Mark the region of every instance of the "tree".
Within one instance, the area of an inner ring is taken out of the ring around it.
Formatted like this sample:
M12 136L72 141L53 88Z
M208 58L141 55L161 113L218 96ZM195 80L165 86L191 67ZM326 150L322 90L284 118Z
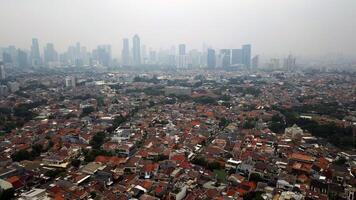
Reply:
M121 115L117 116L114 118L113 124L113 128L115 129L121 125L123 123L127 121L127 118Z
M32 160L32 155L26 150L20 150L11 155L12 160L16 162L19 162L25 160Z
M261 178L260 174L256 173L251 173L249 177L249 181L252 181L258 183L256 182L260 182L263 181L262 176Z
M263 200L265 199L261 196L262 194L262 192L257 192L253 191L251 192L250 192L246 194L243 196L243 200Z
M251 129L255 128L255 122L252 120L248 120L243 123L243 128L246 129Z
M222 130L223 129L227 126L228 126L229 122L230 123L227 119L223 117L223 118L220 119L219 126Z
M84 107L82 111L82 116L86 116L93 112L95 110L93 106L87 106L89 107Z
M37 157L40 156L40 155L43 151L43 146L40 144L36 144L32 145L32 155L33 157Z
M81 163L82 162L78 159L74 159L71 161L71 165L76 168L79 168Z
M106 137L106 134L104 132L100 132L95 134L90 142L90 146L91 145L93 149L100 149L102 145L103 144Z

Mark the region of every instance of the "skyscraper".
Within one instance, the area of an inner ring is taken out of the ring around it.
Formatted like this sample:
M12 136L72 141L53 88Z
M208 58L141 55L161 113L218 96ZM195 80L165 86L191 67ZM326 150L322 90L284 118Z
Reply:
M294 56L290 55L288 55L288 57L284 59L284 64L283 64L285 68L289 71L291 71L295 70L296 64L296 58Z
M133 64L136 65L140 65L141 63L141 55L140 40L139 36L136 34L135 36L134 34L133 41Z
M109 45L99 45L96 50L96 56L98 61L100 65L107 67L109 67L111 64L111 46Z
M2 80L6 78L5 74L5 70L4 66L2 62L0 62L0 79Z
M129 43L129 39L125 38L124 37L123 41L122 56L121 54L122 58L122 64L125 65L129 65L130 63L130 58Z
M187 59L186 50L186 46L185 44L181 44L179 45L178 58L178 68L187 68Z
M38 39L34 38L32 39L31 54L31 62L32 66L36 67L41 65L41 62L40 53Z
M146 64L148 59L147 56L147 50L145 45L142 45L141 52L141 60L142 64Z
M242 59L243 61L242 54L242 49L232 49L231 62L232 65L237 65L242 64Z
M259 55L257 55L252 58L252 62L251 65L252 63L252 68L255 69L257 69L259 65Z
M229 49L221 49L220 52L220 54L222 58L222 66L223 68L230 67L231 63L231 50Z
M208 49L207 52L207 67L211 69L215 68L216 66L216 59L215 50L213 49Z
M58 60L58 56L56 51L55 51L53 43L47 43L46 47L44 49L44 60L47 65L51 64L52 63L57 61Z
M186 55L186 45L184 44L180 44L179 47L179 55Z
M18 64L20 68L24 68L28 66L28 56L26 52L20 49L18 49L18 54L17 52L18 60Z
M251 45L249 44L245 45L243 45L242 48L242 63L245 67L249 69L251 66Z
M156 55L156 51L150 50L149 53L149 60L150 64L155 64L157 61Z

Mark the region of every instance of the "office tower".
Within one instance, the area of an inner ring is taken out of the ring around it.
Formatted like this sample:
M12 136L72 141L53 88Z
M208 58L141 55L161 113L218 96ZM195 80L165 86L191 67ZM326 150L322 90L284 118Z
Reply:
M77 42L75 48L75 55L76 59L80 59L81 57L81 46L79 42Z
M189 67L199 67L201 66L200 57L201 59L201 54L198 50L194 49L189 51L189 56L187 57L188 61L187 62Z
M65 59L67 60L67 64L70 66L75 66L75 50L76 52L75 48L76 50L75 46L69 46L67 50L66 56L65 56L66 58Z
M78 41L75 46L74 53L74 62L75 66L79 67L83 66L83 60L81 52L81 45Z
M82 46L80 52L80 56L82 63L82 65L87 66L89 65L90 61L90 55L87 51L87 48L84 46Z
M138 34L134 35L133 40L133 64L136 65L140 65L141 63L141 54L140 39L138 35L136 35Z
M55 62L58 61L58 55L54 48L54 47L53 43L47 43L46 47L44 49L44 60L46 64L47 65L51 65Z
M142 45L142 50L141 54L142 60L142 64L146 64L148 58L147 57L147 50L145 45Z
M151 64L155 64L157 61L156 55L156 51L150 50L149 55L149 61Z
M296 64L296 58L291 55L288 55L288 57L284 59L284 66L288 71L292 71L295 70Z
M231 63L231 50L229 49L221 49L220 52L221 57L222 61L221 65L223 68L230 67Z
M121 54L122 58L122 65L129 65L130 63L130 58L129 43L129 39L125 38L124 37L123 41L122 56Z
M11 66L16 66L18 65L17 60L17 50L15 46L14 45L10 45L10 46L7 47L9 48L5 48L5 54L3 54L3 58L4 58L3 60L6 65Z
M31 54L31 63L33 67L37 67L41 65L41 62L40 53L38 39L34 38L32 39Z
M251 64L251 45L247 44L248 45L243 45L242 48L242 64L248 69L250 68Z
M185 44L181 44L179 45L178 60L178 68L187 68L187 63L186 48Z
M179 47L179 55L186 55L186 45L184 44L180 44Z
M8 51L4 51L2 54L3 64L8 65L13 63L13 61L9 52Z
M259 55L257 55L252 58L252 63L251 64L253 69L257 69L259 65Z
M242 49L232 49L231 52L231 64L234 65L241 65L242 63L243 57L242 53Z
M0 79L2 80L6 78L5 74L5 70L4 66L2 62L0 62Z
M26 52L20 49L16 50L18 51L17 53L18 59L17 57L19 67L22 68L24 68L28 66L28 56Z
M215 50L213 49L208 49L207 52L207 67L211 69L215 68L216 66L216 59Z
M111 46L109 45L99 45L96 50L96 52L95 50L96 58L99 64L103 66L108 67L111 65Z

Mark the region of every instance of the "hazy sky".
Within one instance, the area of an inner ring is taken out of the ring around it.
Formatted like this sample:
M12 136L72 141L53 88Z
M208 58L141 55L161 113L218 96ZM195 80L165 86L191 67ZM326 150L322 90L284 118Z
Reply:
M321 54L333 52L356 55L356 0L0 0L0 46L5 46L13 44L21 48L29 48L32 36L39 38L41 47L48 42L53 42L57 50L61 51L78 41L91 49L98 44L109 44L113 45L114 56L120 54L123 37L131 38L135 33L139 34L142 43L157 49L161 47L165 48L185 42L188 50L194 48L201 49L204 43L215 48L234 48L246 43L251 43L253 47L253 54L283 54L291 52L295 54Z

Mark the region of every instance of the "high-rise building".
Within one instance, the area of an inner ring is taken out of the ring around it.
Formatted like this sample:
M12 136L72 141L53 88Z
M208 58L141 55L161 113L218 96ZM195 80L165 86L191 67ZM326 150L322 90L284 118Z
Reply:
M33 67L36 67L41 65L41 60L39 46L38 39L34 38L32 39L31 54L31 63Z
M0 97L7 96L8 94L8 87L5 85L0 85Z
M241 65L242 63L243 57L242 53L242 49L232 49L231 52L231 65Z
M81 51L82 50L80 42L77 42L74 49L74 60L75 66L79 67L82 66L83 66L83 59Z
M210 49L210 47L207 51L207 67L211 69L215 68L216 66L216 58L215 51L214 49Z
M28 56L26 52L20 49L18 49L17 56L18 56L17 61L18 59L18 64L20 68L24 68L28 66Z
M251 45L249 44L245 45L243 45L242 48L242 63L245 67L249 69L251 66Z
M257 69L259 66L259 55L257 55L252 58L252 63L251 64L253 69Z
M150 50L149 53L149 60L150 64L155 64L157 62L156 51Z
M95 52L96 56L96 60L98 61L101 66L109 67L111 64L111 46L109 45L99 45L96 50Z
M179 47L179 55L186 55L186 45L184 44L180 44Z
M185 44L181 44L179 45L178 60L178 68L187 68L188 65L187 64L186 46Z
M136 35L138 34L134 35L133 40L133 64L136 65L140 65L141 63L141 54L140 39L138 35Z
M226 68L226 67L230 67L231 63L231 50L229 49L222 49L221 48L220 53L222 60L221 67Z
M130 63L130 58L129 43L129 39L125 38L123 40L122 55L121 53L122 59L122 65L129 65Z
M2 58L3 56L3 61L4 65L13 67L14 66L18 66L17 59L17 50L15 46L13 45L12 45L8 46L9 47L3 49Z
M0 79L2 79L2 80L6 78L4 65L2 64L4 63L0 62Z
M48 65L49 65L57 61L58 61L58 55L54 48L54 47L53 43L47 43L46 47L44 49L44 60L47 66Z
M293 56L292 55L288 55L288 57L284 59L284 64L283 64L286 69L290 71L296 70L295 69L296 65L296 58Z
M12 61L11 54L9 52L5 51L2 53L3 64L8 65L13 63L13 59Z
M141 55L142 60L141 58L141 60L142 64L146 64L148 59L147 56L147 50L145 45L142 45L141 52L142 50Z
M188 66L189 67L195 67L193 68L201 67L201 61L200 63L201 59L200 60L201 56L201 51L200 53L197 49L193 49L189 51L188 62L187 60Z

